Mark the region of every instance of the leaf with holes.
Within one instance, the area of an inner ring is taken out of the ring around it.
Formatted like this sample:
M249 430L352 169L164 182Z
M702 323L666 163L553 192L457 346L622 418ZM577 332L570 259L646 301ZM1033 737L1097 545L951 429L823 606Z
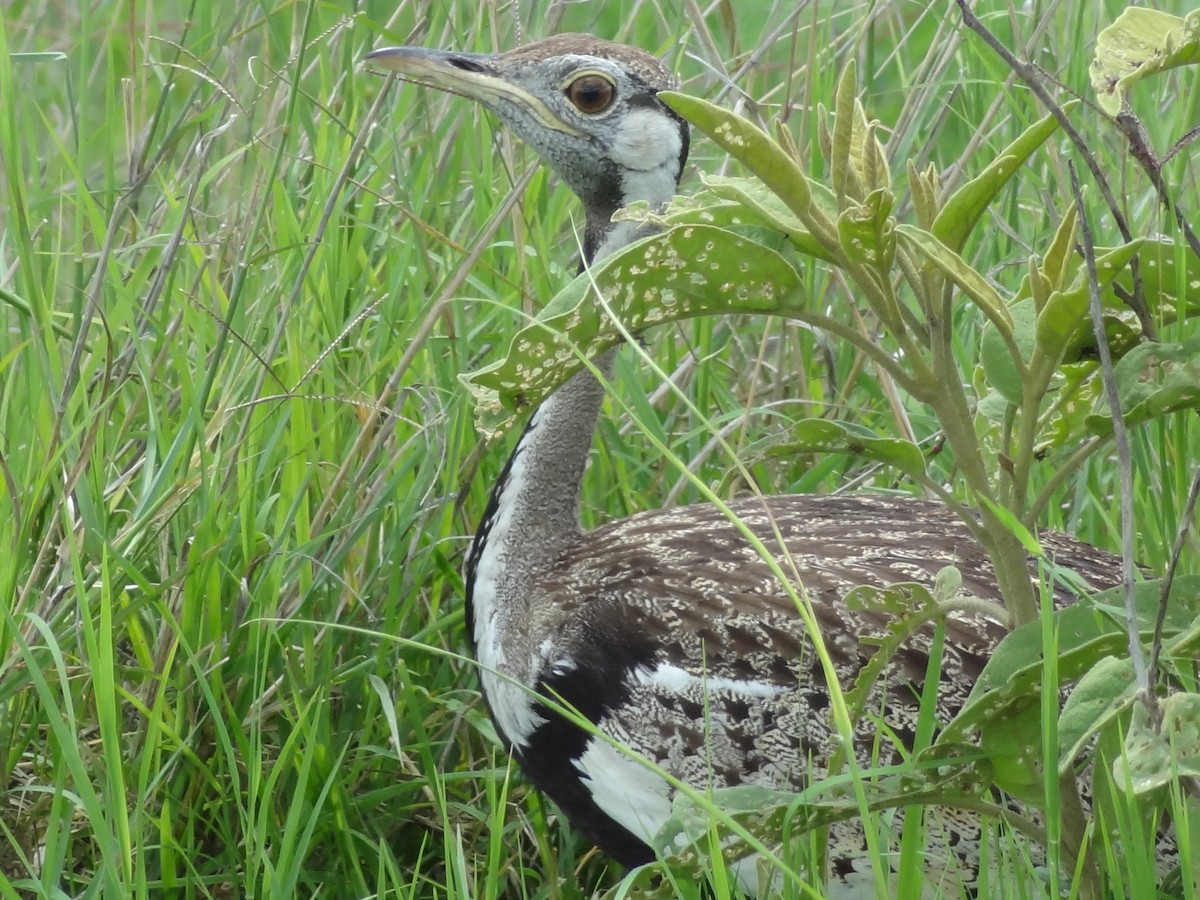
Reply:
M1065 774L1073 765L1075 760L1095 734L1127 710L1134 700L1135 679L1131 659L1105 655L1081 678L1063 706L1058 722L1058 767L1060 774Z
M734 313L785 314L803 307L800 276L784 257L769 247L728 230L704 225L679 226L634 244L576 278L553 299L532 322L516 334L503 360L460 378L476 399L477 428L490 438L499 434L515 420L515 411L539 401L583 366L583 358L593 358L622 341L622 327L635 334L649 327L695 316Z
M736 202L746 213L761 223L786 235L788 240L802 253L832 263L836 262L835 256L815 238L786 206L781 199L757 179L735 178L702 175L702 181L715 196ZM831 214L835 204L827 188L813 181L810 185L813 192L813 201Z
M876 647L869 660L859 671L851 688L846 692L845 701L852 722L861 719L872 690L898 650L915 632L941 616L942 611L934 597L926 587L918 583L897 583L883 587L860 585L849 590L845 597L846 606L852 610L867 610L884 613L889 619L880 637L861 640ZM840 748L831 762L832 768L844 761Z
M791 211L805 220L813 201L811 182L792 157L764 131L746 119L729 110L698 98L675 92L665 91L658 94L659 98L712 139L721 148L744 165L784 202Z
M1127 788L1135 794L1142 794L1166 785L1179 777L1200 777L1200 694L1179 692L1160 700L1161 726L1155 726L1144 703L1134 705L1132 718L1126 734L1123 754L1113 762L1113 779L1118 787Z
M1181 316L1193 316L1200 312L1200 258L1184 244L1179 244L1166 237L1142 239L1138 254L1140 263L1139 274L1142 290L1151 313L1163 323L1173 323ZM1118 286L1127 294L1133 290L1132 273L1127 265L1118 270L1105 296L1106 304L1124 309L1124 302L1113 293ZM1098 248L1097 255L1103 255Z
M889 190L881 189L872 192L861 204L850 205L839 217L837 222L840 242L846 258L854 262L867 265L884 274L890 269L896 249L895 222L890 216L894 203L894 197Z
M1094 736L1134 705L1137 686L1134 679L1133 663L1125 652L1120 658L1106 658L1101 660L1082 678L1064 705L1058 728L1058 768L1064 773ZM1171 604L1168 608L1169 625L1164 626L1163 635L1172 635L1163 642L1163 659L1194 659L1200 642L1200 619L1188 608L1181 608L1180 604ZM1194 576L1189 578L1190 586L1181 590L1189 593L1193 603L1197 589ZM1172 600L1181 595L1172 583L1171 592Z
M1010 795L1034 803L1039 802L1042 796L1042 781L1040 769L1041 745L1041 711L1038 703L1028 703L1006 716L1003 727L986 729L982 732L980 747L992 764L995 784Z

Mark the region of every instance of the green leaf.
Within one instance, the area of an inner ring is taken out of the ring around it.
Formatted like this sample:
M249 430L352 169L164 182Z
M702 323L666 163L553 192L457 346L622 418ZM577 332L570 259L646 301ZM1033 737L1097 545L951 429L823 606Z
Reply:
M1088 71L1101 109L1113 117L1121 111L1127 90L1142 79L1175 67L1200 63L1200 11L1194 11L1184 18L1145 8L1129 7L1109 26L1098 34L1094 57Z
M1058 767L1060 774L1065 774L1073 765L1075 760L1095 733L1126 711L1134 699L1135 681L1132 663L1128 657L1103 656L1083 675L1063 706L1058 722Z
M1113 779L1118 788L1128 786L1134 794L1142 794L1164 786L1180 776L1200 777L1200 694L1179 692L1170 695L1160 701L1161 725L1155 726L1144 703L1136 704L1125 740L1124 753L1113 762Z
M831 182L840 210L855 202L860 202L876 191L892 189L891 176L885 149L877 137L878 123L867 118L865 110L857 96L856 64L852 58L843 69L836 88L833 128L822 142L822 148L829 161ZM821 118L826 119L826 112L822 108Z
M862 197L865 192L859 173L861 166L861 138L855 141L855 131L861 132L865 127L865 114L860 121L861 107L857 101L856 68L855 59L851 57L843 69L836 86L834 114L829 161L831 183L840 206L846 197L857 199Z
M837 219L840 243L846 258L852 261L865 264L884 274L890 269L896 248L895 223L890 214L894 204L894 196L888 189L874 190L861 204L850 205Z
M1058 228L1044 259L1038 268L1051 291L1058 291L1066 287L1066 275L1069 264L1072 260L1078 221L1078 207L1076 203L1071 203Z
M1019 405L1022 401L1024 389L1024 374L1014 361L1008 345L995 327L989 322L983 330L980 346L980 362L988 383L1010 403ZM1035 305L1030 299L1014 304L1009 309L1013 322L1012 339L1026 364L1031 359L1035 346Z
M1185 245L1178 245L1168 237L1143 239L1137 255L1140 262L1139 276L1144 297L1152 315L1163 323L1171 323L1181 316L1192 316L1200 312L1200 259ZM1119 285L1127 294L1132 291L1132 275L1128 266L1123 266L1118 271L1105 298L1105 304L1125 309L1125 303L1112 293L1112 288Z
M956 252L962 249L968 236L988 207L1024 161L1058 128L1058 122L1051 114L1031 126L999 154L995 160L978 176L959 188L946 202L935 219L931 231L940 241ZM1064 110L1070 109L1073 104L1066 104Z
M795 213L805 219L812 203L812 192L808 178L789 154L763 130L739 115L702 99L671 91L658 93L660 99L707 135L720 147L744 165L755 175Z
M956 252L930 233L906 224L897 224L896 232L905 243L941 271L978 305L990 321L1000 329L1002 334L1012 335L1012 318L998 292Z
M1016 537L1031 557L1039 558L1044 556L1044 549L1034 534L1011 509L986 497L980 497L981 504L1010 532Z
M775 193L771 192L759 179L731 178L701 175L702 180L712 194L723 199L736 201L744 210L746 214L761 223L786 235L788 240L802 253L833 263L837 262L836 256L828 251L804 226ZM832 196L823 185L813 182L811 186L816 203L825 207L831 214L834 207Z
M905 440L881 436L870 429L855 423L809 418L794 422L789 432L753 443L747 449L746 457L751 460L770 458L787 458L806 453L824 454L835 453L846 453L891 466L913 477L919 478L925 475L925 457L916 444Z
M980 747L992 763L994 783L1012 796L1036 803L1042 795L1040 766L1041 744L1041 711L1037 703L1029 703L1005 718L1004 727L985 729L981 736Z
M70 58L67 54L57 51L31 51L29 52L14 52L10 54L10 59L16 63L29 63L62 62L68 61Z
M801 308L800 276L784 257L767 246L724 229L703 225L684 225L640 241L577 277L514 337L504 359L459 379L476 398L477 427L490 438L499 434L515 420L514 411L539 401L583 366L583 358L594 358L623 339L616 320L635 333L651 326L702 315L733 313L786 313Z
M1081 338L1094 344L1088 336L1091 326L1089 313L1090 291L1082 261L1080 262L1073 285L1069 290L1052 292L1037 318L1036 335L1037 344L1041 352L1052 359L1059 360L1065 355L1066 350ZM1102 292L1122 272L1143 243L1140 239L1096 255L1097 282Z
M1031 703L1038 703L1043 664L1042 623L1032 622L1014 630L1001 641L982 672L962 710L943 731L938 741L964 742L970 734L992 727L1002 727L1005 720ZM1121 657L1127 656L1127 638L1120 588L1114 588L1091 598L1084 598L1053 613L1057 637L1058 669L1062 685L1075 682L1106 656ZM1163 633L1172 637L1171 653L1192 654L1200 644L1200 621L1192 610L1195 596L1200 595L1200 576L1187 576L1173 581ZM1140 634L1147 640L1153 635L1158 609L1159 582L1146 580L1133 586Z
M1133 426L1179 410L1200 408L1200 337L1174 344L1146 343L1131 349L1114 367L1119 401L1127 425ZM1095 434L1106 435L1112 432L1112 411L1108 406L1106 396L1102 395L1093 414L1086 418L1086 427Z
M931 161L923 173L916 169L915 163L910 159L907 163L908 182L913 208L917 218L918 226L926 230L931 230L939 211L939 186L936 168Z

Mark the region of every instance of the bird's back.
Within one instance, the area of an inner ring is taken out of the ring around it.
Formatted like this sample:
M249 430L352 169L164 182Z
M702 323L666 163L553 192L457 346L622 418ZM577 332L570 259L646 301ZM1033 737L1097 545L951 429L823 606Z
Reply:
M843 690L849 691L898 615L866 594L848 602L852 590L916 582L932 590L939 572L952 566L962 578L955 595L974 599L948 614L939 662L938 721L943 724L957 713L1006 629L990 561L967 527L942 505L899 496L774 496L731 503L731 512L774 559L795 591L786 590L762 554L722 510L707 504L641 513L585 533L530 589L527 614L506 644L528 648L527 686L578 711L613 742L594 736L550 711L519 754L528 773L594 841L627 865L651 860L650 843L669 815L674 792L647 766L616 747L622 744L670 775L699 788L749 784L797 791L824 777L837 737L831 721L828 680L796 602L808 603ZM856 758L866 768L902 761L913 741L936 629L931 622L914 630L888 662L855 723ZM1099 590L1119 578L1119 562L1107 552L1053 533L1042 542L1057 564L1073 570ZM949 815L942 828L969 870L979 829L977 818ZM854 846L831 848L835 875L863 850L861 826L850 822L835 829L835 837ZM1056 602L1069 603L1071 596L1060 589Z

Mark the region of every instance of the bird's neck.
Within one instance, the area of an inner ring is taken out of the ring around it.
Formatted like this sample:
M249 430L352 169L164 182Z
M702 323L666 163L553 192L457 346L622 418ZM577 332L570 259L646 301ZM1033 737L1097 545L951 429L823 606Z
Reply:
M470 551L467 568L468 625L481 659L487 655L487 645L513 616L523 615L527 586L579 538L578 509L581 485L604 395L604 386L589 369L582 369L543 402L533 414L495 486ZM606 378L612 373L616 347L594 361L599 372Z
M577 373L541 404L532 416L490 495L488 507L469 551L466 571L468 628L481 664L497 668L504 667L503 635L525 616L531 584L554 564L564 551L579 539L578 509L582 480L604 396L603 384L586 368ZM593 265L647 233L645 227L632 222L611 222L611 209L593 202L589 206L585 234L585 259ZM616 193L621 205L632 199L648 199L654 207L667 203L677 185L680 158L649 171L626 173ZM617 349L613 348L594 361L596 368L606 380L611 374ZM513 673L514 659L506 668Z

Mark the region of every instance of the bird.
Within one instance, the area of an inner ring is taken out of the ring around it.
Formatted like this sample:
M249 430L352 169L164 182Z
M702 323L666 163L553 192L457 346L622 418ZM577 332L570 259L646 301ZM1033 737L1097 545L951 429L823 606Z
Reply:
M1009 629L992 563L968 526L942 503L909 496L864 493L746 497L727 504L730 511L775 557L784 581L723 509L705 503L643 511L584 531L579 522L581 486L616 353L613 347L562 384L533 411L495 484L465 560L466 625L487 706L498 734L532 784L555 802L570 824L614 859L632 868L655 860L655 837L671 815L678 780L699 790L747 785L795 791L821 781L840 738L830 719L829 670L823 665L797 607L797 592L810 606L843 691L852 686L892 621L887 612L850 601L853 590L913 581L931 586L948 566L961 573L960 594L982 601L946 615L937 686L937 718L944 724L959 711L990 656ZM583 34L559 34L500 53L457 52L406 46L380 48L365 58L404 79L479 102L529 145L576 195L584 208L583 266L593 266L645 234L637 222L612 220L617 210L639 200L659 209L675 195L689 151L690 127L658 94L679 86L669 67L647 51ZM886 665L853 728L854 760L863 768L900 762L913 746L936 633L932 624L911 633ZM980 823L976 816L949 812L940 828L945 854L933 854L928 876L972 888L978 866ZM828 864L830 896L853 896L872 881L862 823L840 821L831 830ZM1121 569L1115 556L1068 536L1048 532L1040 537L1048 555L1097 591L1119 583ZM738 879L748 891L770 892L736 859ZM1056 583L1055 603L1070 603L1077 597Z

